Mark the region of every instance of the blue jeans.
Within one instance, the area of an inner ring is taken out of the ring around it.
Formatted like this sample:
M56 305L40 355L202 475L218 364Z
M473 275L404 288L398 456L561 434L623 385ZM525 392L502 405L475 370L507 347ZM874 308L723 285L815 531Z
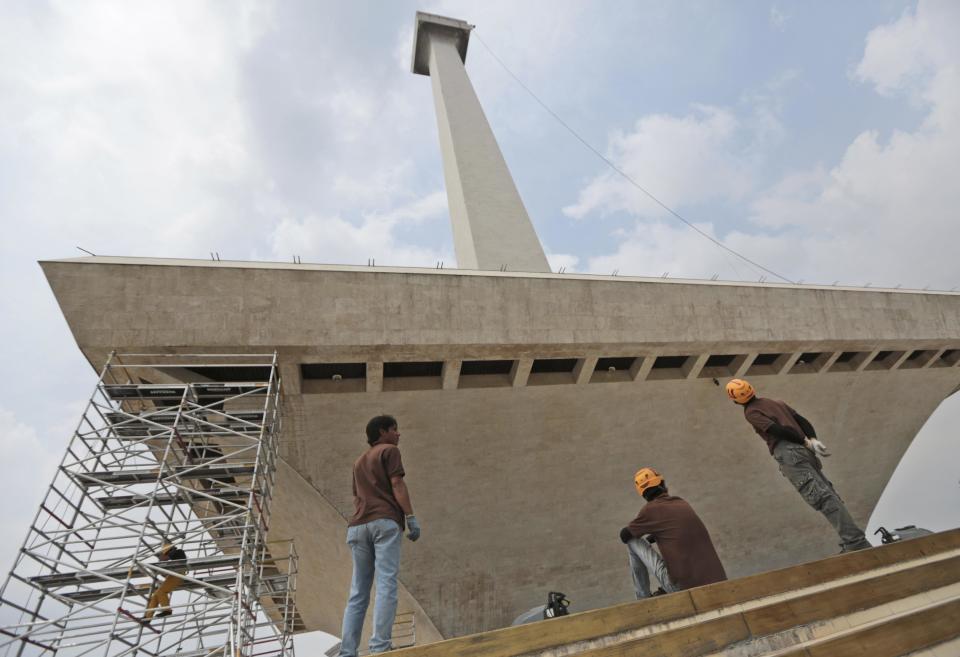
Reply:
M350 594L344 614L340 653L340 657L356 657L359 645L365 615L369 604L371 586L376 576L376 596L373 619L374 629L369 644L369 653L385 652L391 649L391 638L398 597L398 578L402 533L398 524L392 519L377 519L361 525L348 527L347 542L352 551L353 571Z
M650 597L651 593L649 576L650 570L655 575L661 586L668 594L681 590L671 582L665 563L659 553L646 539L641 537L631 539L627 544L636 597L638 600Z

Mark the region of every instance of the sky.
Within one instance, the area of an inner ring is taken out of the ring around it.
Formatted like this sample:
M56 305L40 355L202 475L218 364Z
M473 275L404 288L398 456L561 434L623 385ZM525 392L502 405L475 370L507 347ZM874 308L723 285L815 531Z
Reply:
M80 356L36 260L84 255L76 247L101 255L231 259L359 264L429 266L455 263L429 79L409 73L414 14L419 9L463 19L476 25L466 66L554 270L755 281L765 272L728 254L683 225L613 171L545 111L496 61L494 54L582 138L669 207L724 244L794 282L960 290L959 222L960 95L960 4L949 0L824 2L750 1L733 3L551 0L463 2L284 1L47 2L8 0L0 4L0 276L0 349L9 374L0 381L0 488L3 504L0 561L9 564L95 380ZM878 507L870 526L915 523L939 530L960 525L959 397L948 398L917 438ZM894 502L908 496L918 503L907 508Z

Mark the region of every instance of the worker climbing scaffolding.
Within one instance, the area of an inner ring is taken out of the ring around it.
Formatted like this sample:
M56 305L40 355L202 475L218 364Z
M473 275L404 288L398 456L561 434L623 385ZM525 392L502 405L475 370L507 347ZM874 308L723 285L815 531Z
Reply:
M182 578L168 573L164 578L159 587L154 590L148 601L143 620L145 623L149 623L157 610L160 617L170 616L173 612L170 606L170 597L172 592L184 582ZM171 543L166 543L159 552L158 559L163 564L169 566L169 562L184 562L187 558L185 552Z
M853 519L833 485L824 474L819 456L830 456L829 452L817 436L812 424L783 401L758 397L753 386L745 380L734 379L726 384L726 391L731 400L743 407L744 415L756 432L766 443L770 453L778 463L782 475L790 481L808 505L823 514L833 527L841 540L841 551L845 552L872 547L862 530Z

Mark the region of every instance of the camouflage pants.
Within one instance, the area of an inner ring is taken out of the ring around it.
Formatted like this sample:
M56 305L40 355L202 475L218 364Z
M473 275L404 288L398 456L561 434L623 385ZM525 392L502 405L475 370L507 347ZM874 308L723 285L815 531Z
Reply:
M781 441L774 447L774 457L777 461L781 472L791 483L810 506L821 513L830 523L840 538L842 551L850 551L871 547L863 532L852 518L832 484L824 475L820 461L814 453L803 445Z

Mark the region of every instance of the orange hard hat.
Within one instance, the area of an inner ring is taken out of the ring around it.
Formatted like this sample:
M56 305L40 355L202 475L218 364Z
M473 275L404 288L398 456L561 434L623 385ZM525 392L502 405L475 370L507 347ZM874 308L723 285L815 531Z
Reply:
M739 404L744 404L755 396L755 389L748 381L740 379L734 379L726 384L726 392L730 398Z
M664 480L662 476L653 468L645 467L637 471L634 477L634 481L638 494L642 495L645 490L662 484Z

